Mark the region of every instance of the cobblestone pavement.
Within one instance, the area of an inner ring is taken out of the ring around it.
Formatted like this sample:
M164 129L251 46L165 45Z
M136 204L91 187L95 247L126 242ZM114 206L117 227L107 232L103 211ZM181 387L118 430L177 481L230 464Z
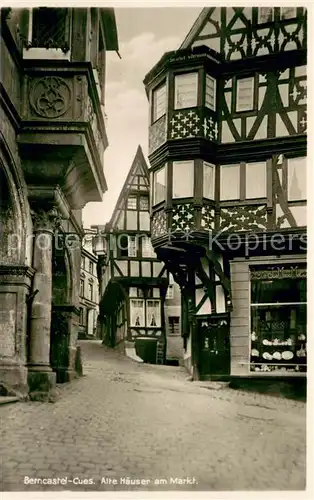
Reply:
M208 388L189 381L184 368L138 364L124 357L118 352L106 350L99 342L82 342L85 376L59 388L60 397L55 404L31 402L13 404L0 407L2 458L3 462L2 491L50 491L57 490L98 491L142 489L149 490L193 489L198 490L301 490L305 488L306 407L304 403L264 395L241 392L213 384ZM32 479L44 478L65 483L57 485L37 485L25 484L25 476ZM129 485L128 480L148 480L142 485ZM189 484L179 484L187 477ZM83 484L84 479L92 484ZM164 480L163 484L158 484L158 480Z

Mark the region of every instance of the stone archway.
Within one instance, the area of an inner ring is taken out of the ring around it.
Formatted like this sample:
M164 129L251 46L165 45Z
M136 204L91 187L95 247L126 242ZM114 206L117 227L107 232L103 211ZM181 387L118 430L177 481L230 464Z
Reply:
M0 158L0 392L5 388L13 394L26 394L28 390L27 385L27 370L26 366L27 358L27 333L28 299L30 294L33 271L27 264L26 240L31 228L29 208L22 189L23 183L22 174L16 166L4 141L3 141Z
M0 243L0 263L5 265L20 264L20 256L22 244L22 223L18 223L20 212L19 207L13 196L9 180L5 172L4 167L1 162L0 167L0 236L1 234Z

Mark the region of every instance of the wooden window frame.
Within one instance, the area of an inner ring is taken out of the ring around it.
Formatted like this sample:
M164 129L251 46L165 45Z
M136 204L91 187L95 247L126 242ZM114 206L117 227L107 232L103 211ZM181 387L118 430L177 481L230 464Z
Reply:
M151 116L151 124L155 123L167 113L167 98L168 94L167 89L167 84L166 80L164 80L156 86L152 91ZM157 117L157 107L155 111L155 101L157 92L161 90L164 86L165 88L165 100L163 112L159 115Z
M146 299L145 303L146 313L146 327L149 328L161 328L161 300L156 298L152 298L150 299ZM151 302L156 304L157 302L158 304L158 313L156 319L156 325L149 325L148 316L148 310L149 312L148 304ZM158 320L157 322L157 318L158 316Z
M217 93L217 79L213 77L213 76L206 73L205 74L205 82L204 89L205 87L204 99L204 103L205 107L213 111L216 111ZM213 105L207 105L206 102L206 98L207 80L210 79L214 82L214 92Z
M185 199L194 198L195 194L195 161L194 159L190 160L184 160L172 161L172 199L176 200L179 199ZM192 166L192 183L193 181L192 188L192 193L187 196L175 196L174 189L174 170L175 172L174 166L180 164L191 164Z
M173 108L175 111L185 109L193 108L198 107L199 103L199 90L200 72L197 70L191 70L193 71L182 72L174 74L174 97ZM186 77L190 75L195 73L196 77L196 87L195 100L195 104L191 105L183 106L177 106L176 102L177 90L177 84L178 78Z
M202 197L207 200L215 200L216 184L216 165L208 162L202 161L203 169L202 176L203 180L202 193ZM205 172L205 168L203 167L207 167L207 166L212 168L213 172L213 180L212 193L212 197L209 197L205 196L204 185L205 187L205 180L204 176Z
M256 75L248 75L246 76L236 77L235 81L234 100L234 106L233 106L235 114L246 113L251 112L256 110L257 106L257 93L258 87L257 89ZM239 82L245 80L249 80L247 79L251 79L253 84L252 95L252 103L250 108L242 109L238 109L239 84Z
M145 328L146 323L145 304L145 299L143 298L137 298L133 297L129 299L130 313L130 326L132 327ZM132 318L133 318L132 309L132 303L134 303L135 302L139 302L143 305L141 306L142 312L142 314L143 324L137 325L135 323L137 322L135 321L133 325Z
M172 337L180 337L180 316L168 316L168 335ZM178 332L174 331L174 328L171 327L171 321L169 320L173 320L176 319L179 321L173 322L173 324L176 323L178 326Z
M134 210L134 211L138 209L137 204L137 195L134 195L130 194L127 198L126 209L129 210ZM130 200L135 201L135 207L133 203L132 206L129 206L129 201L132 201Z

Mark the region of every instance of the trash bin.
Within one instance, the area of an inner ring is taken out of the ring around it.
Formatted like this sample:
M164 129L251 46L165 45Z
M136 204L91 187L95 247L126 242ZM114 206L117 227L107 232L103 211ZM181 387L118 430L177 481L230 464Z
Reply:
M157 354L157 343L158 339L151 337L137 337L135 340L135 346L136 354L142 359L144 363L156 364Z

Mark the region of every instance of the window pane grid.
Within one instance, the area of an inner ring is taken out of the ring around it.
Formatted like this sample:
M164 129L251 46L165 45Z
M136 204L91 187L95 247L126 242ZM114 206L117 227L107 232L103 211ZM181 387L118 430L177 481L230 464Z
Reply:
M153 122L157 120L166 113L166 103L167 97L166 99L167 94L166 89L166 84L163 84L162 86L153 91L153 97L152 95L153 105Z
M307 359L306 316L306 278L280 278L272 280L251 279L251 300L256 303L251 303L251 350L250 363L252 371L269 372L275 370L295 372L305 372ZM267 301L267 298L278 302ZM283 300L288 298L292 301Z
M216 90L216 80L208 75L206 75L205 96L205 106L213 110L215 110L216 106L215 100Z
M165 200L166 196L166 171L164 166L163 168L159 170L154 173L154 204L156 204L160 203Z
M188 73L190 74L179 75L175 76L175 109L180 109L189 107L193 107L197 106L198 73Z
M193 160L189 161L183 161L173 162L173 198L180 198L193 197L194 191L194 161Z
M214 199L215 185L215 166L211 164L204 162L203 163L203 197L210 199Z
M241 111L252 110L254 101L254 77L249 78L237 79L236 111Z
M246 199L264 198L267 196L266 189L267 191L266 180L266 165L265 161L260 163L250 163L246 164Z
M234 165L222 165L220 168L220 200L231 200L235 199L235 200L240 198L240 164Z
M130 209L134 209L134 211L137 207L137 200L136 196L129 196L127 202L127 208Z
M135 257L137 256L136 239L135 237L129 236L128 239L128 256L131 257Z

